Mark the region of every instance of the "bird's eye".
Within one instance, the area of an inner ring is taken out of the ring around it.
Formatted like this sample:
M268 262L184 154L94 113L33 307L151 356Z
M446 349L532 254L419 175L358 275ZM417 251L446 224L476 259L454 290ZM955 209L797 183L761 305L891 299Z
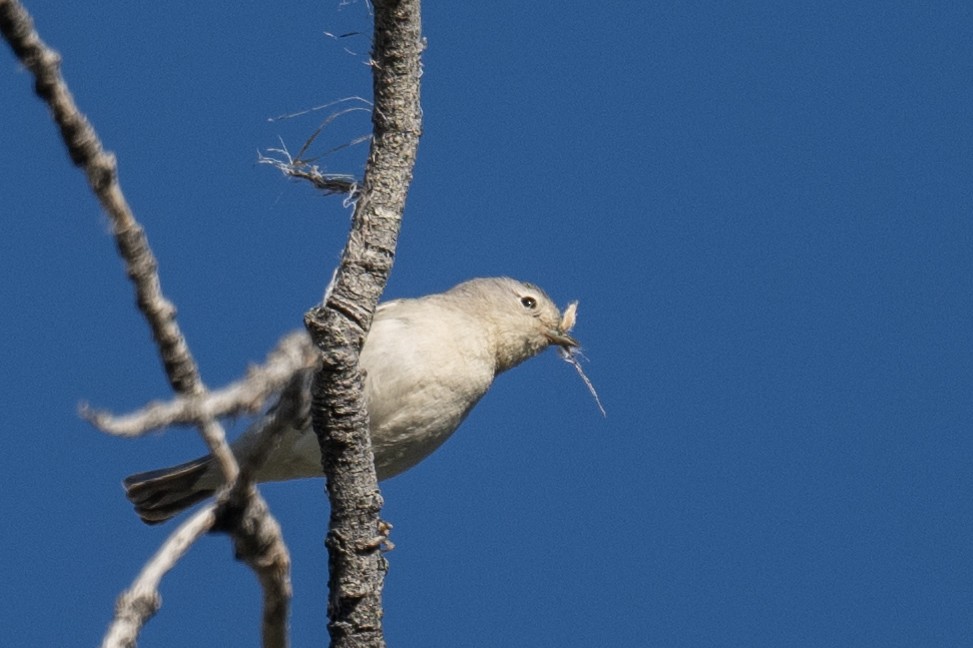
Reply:
M535 298L531 296L523 296L520 301L524 307L529 309L533 309L537 306L537 302Z

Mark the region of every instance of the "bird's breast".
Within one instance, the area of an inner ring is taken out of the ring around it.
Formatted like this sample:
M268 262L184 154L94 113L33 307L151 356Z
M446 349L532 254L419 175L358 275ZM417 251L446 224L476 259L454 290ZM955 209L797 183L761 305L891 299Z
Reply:
M492 354L476 339L451 338L452 327L418 329L408 317L376 321L363 350L361 362L365 372L365 392L377 472L380 479L390 477L412 467L435 450L453 433L490 386L493 376Z

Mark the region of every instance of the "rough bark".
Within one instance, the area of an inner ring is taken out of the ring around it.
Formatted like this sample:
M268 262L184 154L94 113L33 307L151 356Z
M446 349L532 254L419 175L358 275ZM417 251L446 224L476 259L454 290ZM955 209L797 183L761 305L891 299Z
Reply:
M381 592L387 565L382 553L389 527L379 519L382 500L377 484L358 364L359 354L377 304L391 269L406 196L411 179L421 128L419 96L420 56L422 49L419 0L381 0L374 3L375 21L372 61L374 91L373 136L361 191L354 211L352 229L337 272L323 305L308 312L304 321L322 355L322 367L313 384L312 421L321 446L331 510L327 544L329 552L329 629L333 647L383 647Z

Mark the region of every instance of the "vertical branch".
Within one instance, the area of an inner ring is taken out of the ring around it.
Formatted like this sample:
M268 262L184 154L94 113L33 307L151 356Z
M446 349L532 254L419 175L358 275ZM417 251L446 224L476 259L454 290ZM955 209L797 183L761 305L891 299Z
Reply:
M374 96L373 137L361 193L355 207L352 229L325 303L305 315L306 325L322 355L322 367L313 384L312 420L320 444L331 508L327 545L329 550L329 629L333 646L383 646L381 592L387 564L381 553L387 527L379 518L382 500L377 484L358 364L359 354L392 265L401 219L421 131L421 115L419 99L420 57L422 46L419 0L376 0L372 60Z

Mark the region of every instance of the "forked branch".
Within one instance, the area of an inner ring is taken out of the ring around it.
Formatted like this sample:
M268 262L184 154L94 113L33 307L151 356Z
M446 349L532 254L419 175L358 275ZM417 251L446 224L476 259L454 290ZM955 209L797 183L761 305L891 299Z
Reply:
M73 162L85 172L89 184L111 222L116 244L136 293L138 306L149 324L171 387L190 402L190 407L200 415L194 420L229 484L235 481L240 471L217 417L197 405L207 396L195 362L175 318L175 308L162 293L156 261L143 230L135 218L118 182L115 156L105 150L93 127L79 110L60 72L60 56L41 40L26 9L17 0L0 0L0 31L18 58L34 77L36 94L47 104ZM265 645L287 646L286 621L290 595L289 558L278 527L252 486L245 485L246 515L236 516L228 529L246 562L255 568L265 593L264 631ZM194 541L213 526L213 508L206 508L177 530L119 602L113 623L104 640L104 646L132 646L144 622L158 610L157 582Z

